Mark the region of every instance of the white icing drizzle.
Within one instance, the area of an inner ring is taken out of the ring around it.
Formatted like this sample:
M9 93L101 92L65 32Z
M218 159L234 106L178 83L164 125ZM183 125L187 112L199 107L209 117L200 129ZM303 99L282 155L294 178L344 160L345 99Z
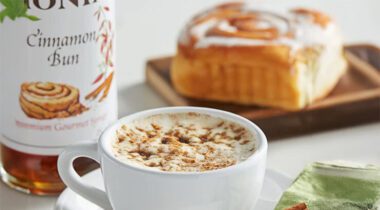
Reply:
M192 28L191 27L190 33L195 36L198 37L205 37L207 30L215 25L219 23L219 21L215 19L211 19L208 21L204 22L204 23Z
M300 43L295 40L283 38L275 40L270 41L257 39L249 39L234 37L208 37L204 39L201 39L196 43L195 48L206 48L210 46L226 46L230 47L237 46L255 46L274 45L283 45L292 46L298 49L301 47Z
M207 36L207 33L210 28L217 27L217 28L227 32L236 32L237 28L229 23L227 20L213 18L197 25L189 24L186 27L182 32L180 36L179 43L186 45L188 44L191 36L198 38L193 48L206 48L210 46L226 46L230 47L237 46L255 46L278 45L290 46L292 52L296 52L298 49L315 45L325 45L332 42L339 34L338 30L335 24L331 22L325 27L323 27L313 22L312 18L301 17L291 12L277 11L273 11L268 8L257 10L257 8L254 10L246 6L241 9L241 13L250 12L259 13L260 17L264 22L259 22L257 26L261 29L264 29L273 26L279 30L280 36L278 39L269 40L263 39L257 39L237 37L219 36ZM289 31L294 32L294 37L290 38L282 35L287 33ZM209 10L197 17L203 17L214 10Z
M218 26L219 29L230 32L235 32L238 30L234 27L233 27L230 25L229 24L227 21L221 21L219 25Z

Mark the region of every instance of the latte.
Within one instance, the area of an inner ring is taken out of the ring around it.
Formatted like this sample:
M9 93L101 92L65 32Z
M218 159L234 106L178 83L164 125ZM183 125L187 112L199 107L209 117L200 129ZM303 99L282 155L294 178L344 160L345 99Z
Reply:
M155 170L183 172L199 172L220 169L234 165L247 159L255 152L256 146L255 136L247 129L241 125L227 120L205 114L188 112L186 113L164 114L154 115L146 118L134 120L130 123L122 125L117 131L113 147L114 156L123 162L137 166L144 167L148 167Z

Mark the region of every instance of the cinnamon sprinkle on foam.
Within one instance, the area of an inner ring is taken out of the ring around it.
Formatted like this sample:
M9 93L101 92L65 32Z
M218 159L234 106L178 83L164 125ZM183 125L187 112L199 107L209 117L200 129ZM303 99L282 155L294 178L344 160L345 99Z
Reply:
M255 136L244 127L238 124L204 114L190 112L188 113L166 114L155 115L144 119L136 120L126 125L121 126L116 133L116 139L113 145L114 155L120 160L126 163L163 171L199 172L219 169L231 166L245 160L255 152L256 146Z

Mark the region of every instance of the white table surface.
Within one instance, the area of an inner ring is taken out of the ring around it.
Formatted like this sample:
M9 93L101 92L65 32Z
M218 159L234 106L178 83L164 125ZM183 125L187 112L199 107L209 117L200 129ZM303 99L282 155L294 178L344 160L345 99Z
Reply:
M173 54L175 50L175 41L179 30L188 18L197 11L221 0L141 0L137 1L127 0L119 0L117 4L117 36L117 40L119 101L120 116L149 108L168 106L153 90L144 83L144 70L145 60L149 58ZM380 115L379 122L365 125L281 140L269 143L268 167L278 170L292 177L296 176L303 168L307 164L314 161L339 159L380 165ZM269 0L265 3L272 3L273 7L300 5L318 8L327 12L333 16L340 25L345 36L347 43L372 43L380 45L380 29L379 25L380 17L380 0L317 0L313 1L297 0ZM21 209L30 210L52 210L57 197L42 197L26 195L10 189L1 183L0 188L0 210L17 210ZM258 0L252 2L264 2Z

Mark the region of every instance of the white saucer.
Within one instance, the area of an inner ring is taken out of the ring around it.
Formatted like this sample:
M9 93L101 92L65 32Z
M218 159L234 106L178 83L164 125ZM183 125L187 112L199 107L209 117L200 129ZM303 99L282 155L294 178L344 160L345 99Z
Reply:
M257 205L255 209L266 210L273 210L277 202L280 198L282 194L290 185L292 181L289 177L273 170L267 168L262 192L259 200ZM84 210L82 209L91 210L101 210L101 208L83 198L79 195L69 189L65 189L59 197L55 206L55 210ZM88 183L101 189L104 189L104 186L100 169L98 169L82 177L84 181Z

